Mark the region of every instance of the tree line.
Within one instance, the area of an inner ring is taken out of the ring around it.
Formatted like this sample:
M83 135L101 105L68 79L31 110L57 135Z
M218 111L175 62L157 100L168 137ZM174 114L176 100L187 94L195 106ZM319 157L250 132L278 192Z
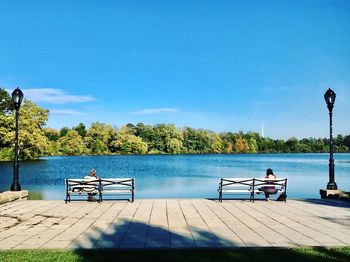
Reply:
M43 156L66 155L98 155L121 154L220 154L247 153L296 153L329 152L329 138L305 138L300 140L294 137L286 140L261 137L257 132L226 132L218 133L208 130L188 127L178 128L172 124L146 125L142 123L135 124L128 124L119 128L95 121L88 129L82 122L72 128L64 127L59 130L53 129L45 126L49 116L49 111L38 106L29 100L25 100L20 110L19 151L19 158L23 160L32 159L37 159ZM14 112L11 99L5 90L0 89L0 160L13 160L14 152L13 142L15 131L15 125ZM337 135L334 140L334 152L349 152L350 146L350 135Z

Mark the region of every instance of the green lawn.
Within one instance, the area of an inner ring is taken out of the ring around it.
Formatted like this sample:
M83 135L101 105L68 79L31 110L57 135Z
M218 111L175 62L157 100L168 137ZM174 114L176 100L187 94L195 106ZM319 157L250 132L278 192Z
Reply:
M83 250L79 251L41 250L30 250L0 251L0 262L11 261L33 261L37 262L42 261L105 261L137 261L141 262L148 261L164 261L168 262L173 261L241 261L266 261L270 262L275 261L291 261L295 262L308 261L350 261L350 247L342 248L292 248L288 249L284 248L251 248L229 249L207 249L185 250Z

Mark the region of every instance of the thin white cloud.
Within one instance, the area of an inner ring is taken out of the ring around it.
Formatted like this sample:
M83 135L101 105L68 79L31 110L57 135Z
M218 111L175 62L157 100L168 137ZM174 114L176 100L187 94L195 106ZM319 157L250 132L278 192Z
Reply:
M178 110L173 108L153 108L149 109L144 109L139 111L135 111L131 112L132 114L145 115L155 114L164 113L178 112Z
M81 113L81 112L69 109L55 109L57 110L53 109L55 110L49 110L50 114L54 115L63 116L76 116L83 115L83 113Z
M39 89L23 89L24 97L34 102L42 102L54 104L75 103L81 103L93 101L96 99L94 97L88 96L70 95L59 89L47 88L43 88Z

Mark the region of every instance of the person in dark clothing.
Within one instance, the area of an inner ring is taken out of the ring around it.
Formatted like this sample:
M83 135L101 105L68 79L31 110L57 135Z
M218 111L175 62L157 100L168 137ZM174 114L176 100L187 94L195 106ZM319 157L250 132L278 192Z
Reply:
M274 186L263 186L262 189L264 192L266 201L269 201L270 194L275 194L276 192L276 190ZM275 176L273 172L270 168L266 170L266 174L265 179L276 179L276 174ZM269 181L265 182L268 183L268 182Z

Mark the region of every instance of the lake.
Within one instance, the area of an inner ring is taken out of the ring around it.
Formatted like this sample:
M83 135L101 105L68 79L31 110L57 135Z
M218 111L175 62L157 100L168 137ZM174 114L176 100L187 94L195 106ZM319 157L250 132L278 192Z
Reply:
M288 177L288 198L319 198L319 188L325 188L328 182L328 164L329 154L241 154L237 155L154 155L132 156L77 156L45 157L37 161L20 162L20 175L19 179L21 187L30 191L37 192L44 199L65 199L65 193L64 178L82 178L89 173L90 169L96 168L98 176L106 178L121 177L134 177L136 181L136 198L212 198L218 196L217 190L220 177L264 177L266 168L272 168L277 177ZM339 189L350 191L350 154L335 154L335 179ZM12 183L12 162L0 162L0 191L8 191Z

